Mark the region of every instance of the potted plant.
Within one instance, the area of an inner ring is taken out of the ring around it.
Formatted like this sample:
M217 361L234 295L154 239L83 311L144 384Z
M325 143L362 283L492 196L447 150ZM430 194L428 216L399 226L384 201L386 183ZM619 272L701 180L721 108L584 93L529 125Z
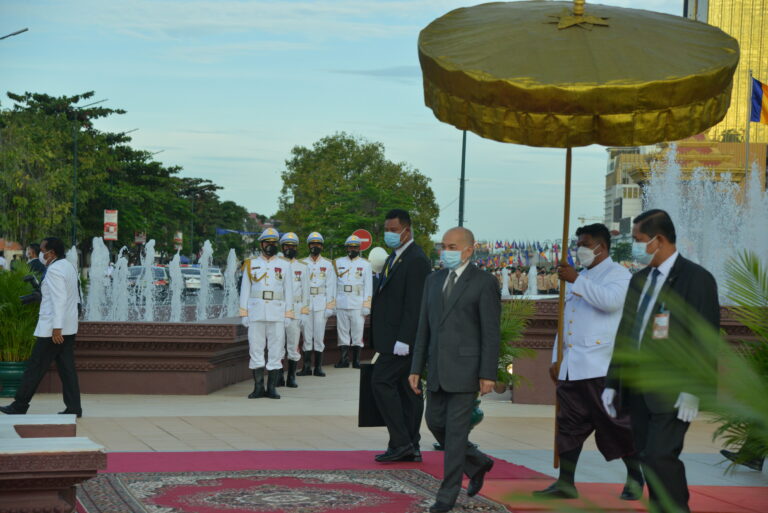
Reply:
M0 397L10 397L14 396L30 357L35 340L33 333L38 319L39 303L22 304L19 297L32 293L33 289L32 285L23 279L29 272L27 265L20 265L16 269L7 271L0 271L0 387Z
M514 361L519 358L534 356L535 352L531 349L513 346L515 342L521 340L529 321L535 313L535 303L529 300L519 299L513 299L502 303L501 326L501 344L497 372L496 393L503 393L508 387L512 387L520 382L521 377L514 373Z

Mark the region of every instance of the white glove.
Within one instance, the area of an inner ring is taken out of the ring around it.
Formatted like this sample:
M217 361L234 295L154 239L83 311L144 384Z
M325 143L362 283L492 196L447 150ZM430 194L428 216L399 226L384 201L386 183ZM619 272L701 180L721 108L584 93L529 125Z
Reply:
M370 313L370 309L368 308L362 308L362 315L364 316L368 316Z
M334 315L334 314L333 310L327 309L326 309L324 313L325 318L327 319Z
M241 323L244 327L248 327L249 325L249 320L247 316L243 316L242 318L241 316Z
M613 405L616 395L616 390L611 388L605 388L601 396L602 402L605 410L611 418L617 418L617 412L614 403Z
M678 410L677 418L684 422L690 423L697 417L699 410L699 398L691 394L681 392L674 406L679 409Z
M402 356L406 356L410 353L409 352L410 349L408 345L399 341L396 341L393 351L395 355Z

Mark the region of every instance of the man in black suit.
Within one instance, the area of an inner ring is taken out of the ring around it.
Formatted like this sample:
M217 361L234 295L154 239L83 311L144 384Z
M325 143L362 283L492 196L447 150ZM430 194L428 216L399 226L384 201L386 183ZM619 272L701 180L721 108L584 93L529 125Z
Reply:
M704 268L684 258L677 252L675 226L666 211L655 209L643 213L634 220L632 235L634 239L633 256L639 263L648 265L631 279L616 340L616 353L622 353L628 350L651 351L660 344L683 343L690 346L691 351L696 351L698 341L690 333L690 312L694 312L718 330L720 322L717 286L714 277ZM640 456L653 505L660 511L687 512L689 495L683 462L679 459L687 429L698 413L699 398L681 390L670 391L669 395L641 391L630 388L622 378L628 367L618 363L614 357L609 368L605 390L602 397L604 406L610 415L616 416L616 405L629 410L635 444ZM661 501L664 494L668 495L673 505ZM708 362L714 372L716 361Z
M26 250L27 258L27 263L32 273L36 274L38 279L42 279L46 269L45 265L39 260L40 244L33 243L28 246Z
M442 513L452 510L461 489L462 473L471 478L466 492L470 496L476 495L482 487L485 475L493 467L493 460L468 441L471 417L478 391L483 396L492 390L496 380L500 342L501 299L497 279L491 274L481 271L470 262L474 247L473 232L457 226L443 236L441 258L445 268L429 276L425 284L409 382L414 393L420 393L421 373L427 368L427 405L426 418L429 429L444 448L444 477L435 502L430 509L430 513Z
M419 432L423 413L423 399L411 391L408 381L424 282L430 271L430 263L424 252L414 241L409 213L403 210L395 209L387 213L385 223L385 243L393 250L385 262L378 285L374 292L371 314L371 334L374 348L379 354L372 374L372 386L377 405L389 432L389 442L386 452L376 456L376 461L383 462L402 461L422 461L419 448L420 436Z

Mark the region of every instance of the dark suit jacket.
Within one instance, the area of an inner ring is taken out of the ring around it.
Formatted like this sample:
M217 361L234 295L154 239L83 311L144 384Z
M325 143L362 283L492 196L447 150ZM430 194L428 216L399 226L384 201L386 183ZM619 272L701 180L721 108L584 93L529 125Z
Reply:
M413 242L405 249L396 262L386 278L381 273L381 279L384 280L380 290L374 289L371 313L371 335L374 349L381 354L393 354L395 342L400 341L412 347L416 334L421 299L425 280L431 269L430 262L421 248Z
M28 265L32 273L36 274L39 280L44 275L46 270L46 266L37 258L29 260Z
M493 275L482 271L470 263L458 279L447 303L443 302L443 287L450 271L445 269L430 275L426 282L422 301L419 324L411 369L411 374L421 374L427 368L427 390L457 393L471 393L479 390L479 379L496 380L500 345L501 302L498 281Z
M655 344L667 343L671 340L686 341L694 351L698 342L691 334L684 313L680 310L680 303L696 312L716 329L720 327L720 315L717 285L711 272L679 255L652 308L639 351L652 351ZM617 351L636 348L637 341L633 340L631 334L643 290L652 268L647 267L632 277L625 301L622 319L618 329L615 346ZM650 411L654 413L665 413L675 411L674 404L681 389L666 396L645 392L643 396ZM622 403L626 407L626 400L632 392L624 384L622 378L623 367L614 359L609 367L606 387L619 390ZM660 314L663 306L670 314L669 340L654 340L652 336L654 315ZM718 363L712 359L709 363L714 368ZM664 298L671 298L672 303L667 302Z

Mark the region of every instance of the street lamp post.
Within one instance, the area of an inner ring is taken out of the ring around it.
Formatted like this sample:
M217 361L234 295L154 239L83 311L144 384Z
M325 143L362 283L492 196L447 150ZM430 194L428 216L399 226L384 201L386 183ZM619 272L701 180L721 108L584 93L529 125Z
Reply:
M465 173L466 151L466 143L467 133L464 129L462 139L461 173L460 181L459 204L459 214L458 225L463 228L464 222L465 188Z

